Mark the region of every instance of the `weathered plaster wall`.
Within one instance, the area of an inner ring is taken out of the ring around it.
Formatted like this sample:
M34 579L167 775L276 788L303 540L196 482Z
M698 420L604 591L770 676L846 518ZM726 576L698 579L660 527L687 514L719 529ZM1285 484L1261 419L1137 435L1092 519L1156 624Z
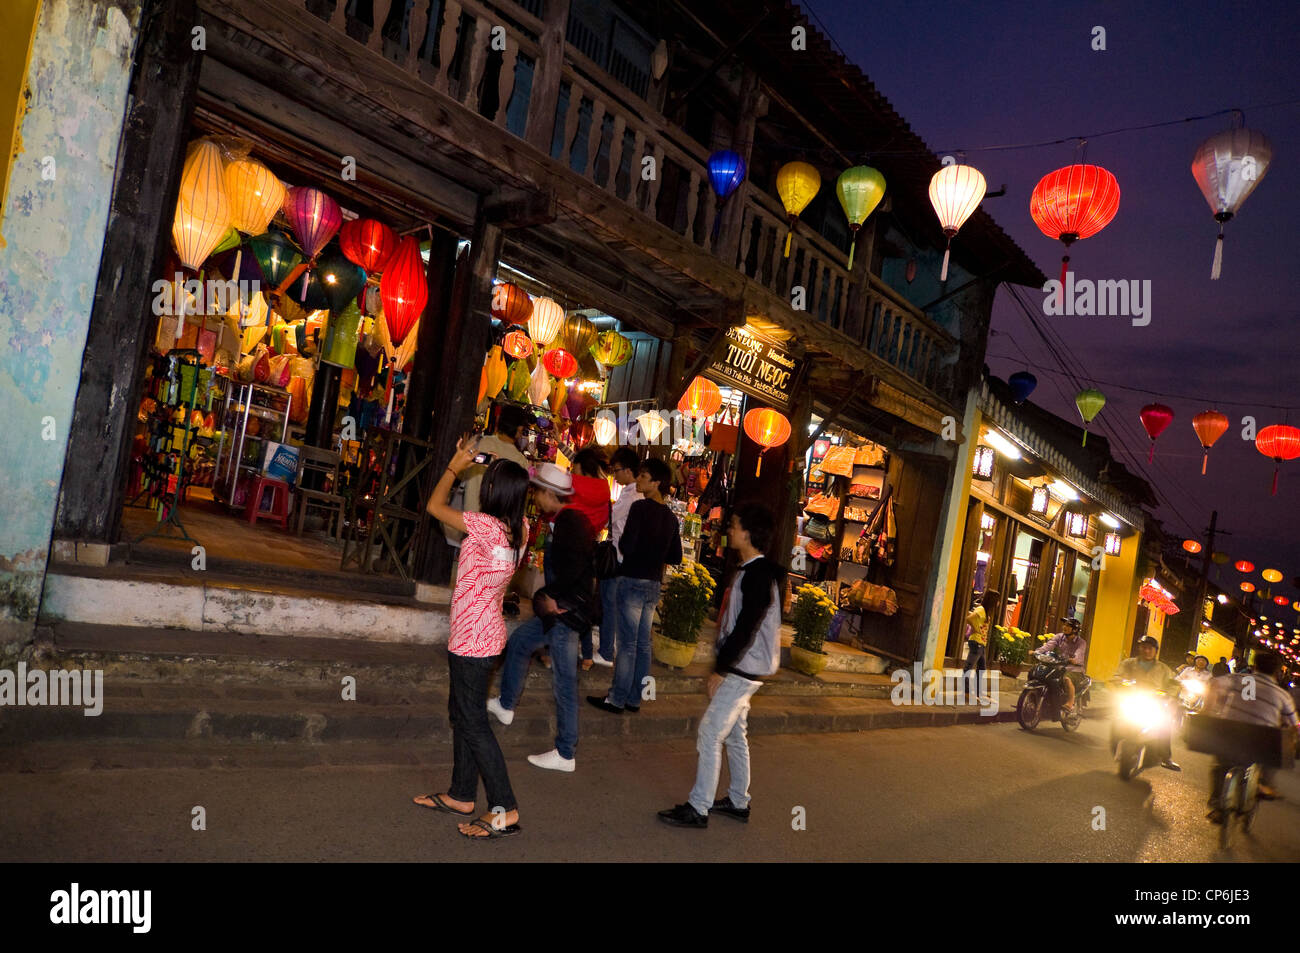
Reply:
M0 227L0 431L4 440L0 460L0 655L30 638L47 560L56 501L104 237L134 51L143 0L48 0L42 5L27 73L28 103L16 136L21 148L14 161Z
M17 123L25 111L25 81L31 47L41 0L5 0L0 6L0 145L5 151L0 157L0 209L3 209L5 189L7 184L10 161L18 144L15 140Z

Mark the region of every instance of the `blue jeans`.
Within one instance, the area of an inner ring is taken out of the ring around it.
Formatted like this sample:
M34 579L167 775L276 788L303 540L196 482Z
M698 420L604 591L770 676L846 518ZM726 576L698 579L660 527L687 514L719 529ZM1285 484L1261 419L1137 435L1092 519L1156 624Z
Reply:
M609 695L610 704L620 707L640 707L642 686L649 673L651 658L651 639L653 615L660 598L661 585L659 581L621 577L618 584L619 620L617 634L618 650L614 668L614 676Z
M733 806L742 809L749 807L750 766L747 739L747 719L752 697L762 684L728 673L716 692L700 722L697 743L699 757L696 782L687 800L698 813L707 815L712 808L719 779L721 749L725 745L727 750L730 780L728 796Z
M549 632L544 631L543 620L535 617L520 625L511 635L507 644L500 685L500 703L507 710L514 710L522 692L532 653L544 646L549 646L557 726L555 746L561 757L573 759L578 739L577 677L578 639L576 631L558 621L552 624Z
M618 628L617 621L617 598L619 577L614 577L599 581L599 595L601 602L602 616L600 624L599 654L609 662L614 657L615 637ZM593 643L590 630L586 630L580 635L582 659L592 659Z

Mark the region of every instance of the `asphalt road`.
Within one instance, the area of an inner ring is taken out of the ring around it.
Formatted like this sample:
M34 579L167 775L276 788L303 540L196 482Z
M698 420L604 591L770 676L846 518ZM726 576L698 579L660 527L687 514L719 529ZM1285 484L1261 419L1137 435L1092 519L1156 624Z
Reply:
M681 740L641 745L590 742L578 751L578 771L570 775L536 770L513 750L507 755L521 809L521 835L475 844L457 836L454 819L411 804L411 796L447 788L449 747L420 751L405 748L281 745L200 748L162 745L80 748L52 745L0 757L0 860L35 861L672 861L1300 861L1300 778L1292 771L1279 778L1287 800L1262 804L1254 831L1223 852L1204 813L1207 758L1178 749L1181 775L1154 768L1128 784L1119 780L1108 754L1105 722L1092 721L1069 737L1057 725L1029 734L1012 725L901 729L752 739L754 816L748 826L715 816L707 830L672 829L657 821L656 811L684 800L694 775L694 744ZM192 808L205 808L207 830L191 830ZM806 830L793 829L795 808L804 808ZM1104 809L1105 830L1094 829L1097 808Z

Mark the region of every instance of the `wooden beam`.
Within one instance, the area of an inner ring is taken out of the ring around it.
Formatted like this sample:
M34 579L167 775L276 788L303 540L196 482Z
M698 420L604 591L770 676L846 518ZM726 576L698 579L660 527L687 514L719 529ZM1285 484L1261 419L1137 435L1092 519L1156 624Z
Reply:
M569 0L547 0L545 7L544 29L539 38L539 55L536 64L524 139L543 154L550 155L561 84L565 47L565 37L569 8ZM580 104L570 100L569 109L577 109Z
M499 226L504 230L514 230L554 222L557 217L557 205L554 191L528 193L524 197L508 199L495 199L484 206L484 213L488 222Z

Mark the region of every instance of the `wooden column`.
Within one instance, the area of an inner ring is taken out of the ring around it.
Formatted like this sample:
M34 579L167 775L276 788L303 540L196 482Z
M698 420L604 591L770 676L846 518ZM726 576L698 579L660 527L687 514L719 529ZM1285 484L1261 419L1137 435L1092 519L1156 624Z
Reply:
M525 140L546 155L550 154L562 77L569 4L569 0L546 0L545 28L539 38L539 58L535 65L525 132ZM580 104L577 96L571 94L568 109L574 115Z
M55 538L111 543L117 535L138 400L138 384L156 322L151 310L152 282L160 275L167 248L202 56L191 49L191 31L199 19L194 0L150 0L146 4L118 157L118 166L70 432L53 533Z
M431 242L427 276L429 297L419 324L417 342L408 384L404 430L407 434L423 439L430 439L438 424L435 418L437 389L441 375L445 346L445 334L452 306L458 237L444 230L435 229Z
M768 104L766 96L762 93L760 80L757 73L751 69L746 69L741 82L738 119L735 125L730 148L744 158L748 170L751 160L757 119L766 114ZM722 214L718 241L715 247L715 253L726 265L736 265L740 247L740 236L743 220L743 212L750 187L748 171L745 179L726 201Z
M489 223L481 201L469 247L457 262L446 323L439 338L443 345L438 349L439 367L435 378L432 410L438 423L433 429L433 466L440 471L453 454L458 438L472 429L480 374L490 339L490 310L492 283L503 244L503 233L499 227ZM420 581L441 584L449 582L455 553L439 531L429 533L416 561L415 574Z

